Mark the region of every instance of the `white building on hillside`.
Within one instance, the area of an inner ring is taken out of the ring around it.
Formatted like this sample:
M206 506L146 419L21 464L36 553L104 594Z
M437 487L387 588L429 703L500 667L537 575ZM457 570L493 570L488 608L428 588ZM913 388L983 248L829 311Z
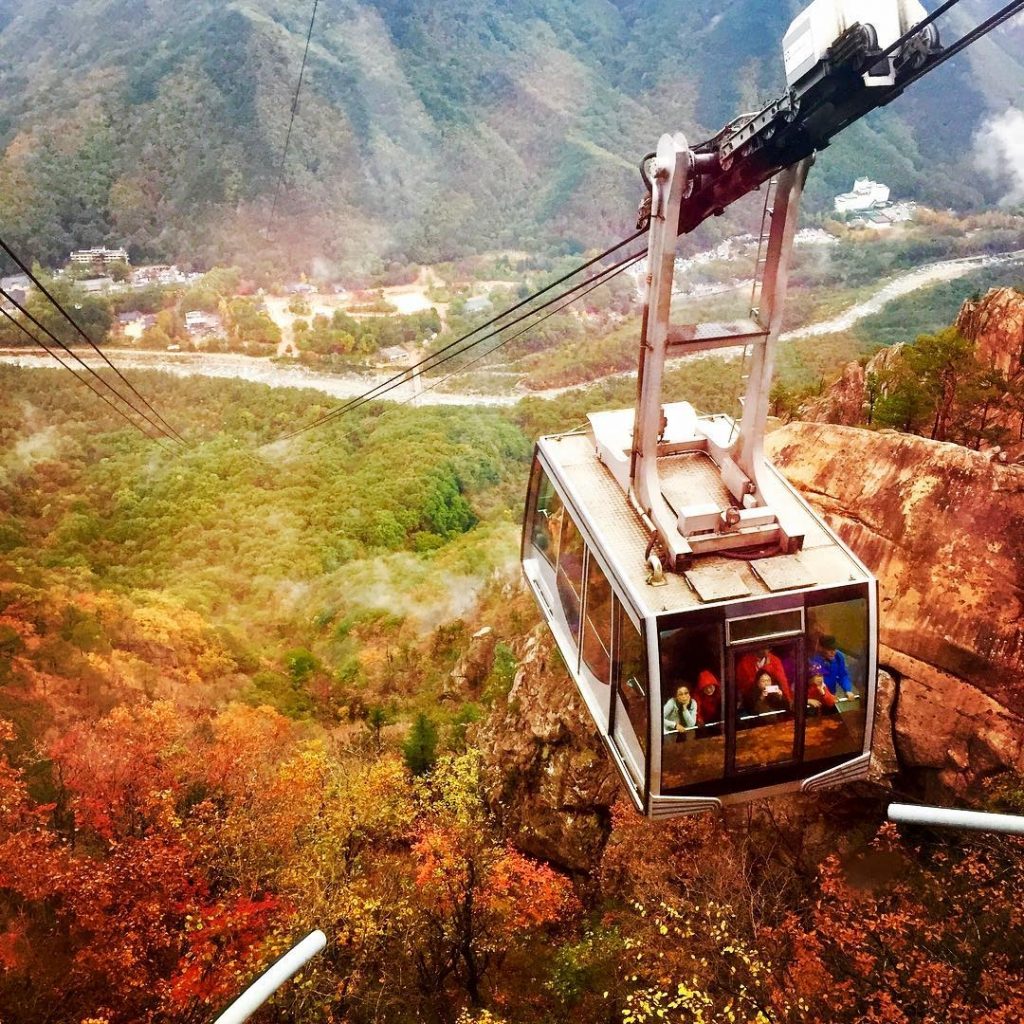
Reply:
M129 262L127 251L123 248L109 249L101 246L88 249L71 251L70 256L70 262L77 264L90 264L105 265L115 262L122 262L126 264Z
M850 212L867 210L884 205L889 200L890 188L886 185L871 180L867 178L855 179L853 190L835 197L834 202L835 212L844 214Z

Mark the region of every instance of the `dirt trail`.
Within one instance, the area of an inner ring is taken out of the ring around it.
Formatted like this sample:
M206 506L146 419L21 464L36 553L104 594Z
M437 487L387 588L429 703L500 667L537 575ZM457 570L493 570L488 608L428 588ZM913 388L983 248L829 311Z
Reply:
M833 334L847 330L860 320L879 312L884 306L898 298L940 282L956 280L986 266L1024 261L1024 249L1008 253L967 257L927 265L904 274L880 288L872 297L851 307L835 318L795 329L780 336L782 341Z

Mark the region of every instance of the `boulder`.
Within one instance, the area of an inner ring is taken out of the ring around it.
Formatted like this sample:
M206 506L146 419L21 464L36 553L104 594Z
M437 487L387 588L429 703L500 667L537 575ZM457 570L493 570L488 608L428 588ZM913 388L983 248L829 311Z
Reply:
M472 635L468 645L456 664L442 693L442 697L451 698L472 696L477 694L493 668L497 637L492 627L486 625Z

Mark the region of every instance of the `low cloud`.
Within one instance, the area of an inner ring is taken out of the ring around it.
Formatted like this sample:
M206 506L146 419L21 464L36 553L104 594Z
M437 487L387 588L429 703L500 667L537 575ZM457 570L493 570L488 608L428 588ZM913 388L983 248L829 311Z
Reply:
M974 164L978 169L1005 190L1000 203L1007 205L1024 204L1024 112L1016 108L1010 108L1002 114L988 119L974 136Z

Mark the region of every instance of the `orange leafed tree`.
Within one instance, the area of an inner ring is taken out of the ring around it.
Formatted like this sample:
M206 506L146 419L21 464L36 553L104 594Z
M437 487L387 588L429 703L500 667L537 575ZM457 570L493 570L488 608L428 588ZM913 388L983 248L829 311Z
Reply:
M479 801L473 754L444 761L438 768L432 813L428 815L412 850L416 881L412 896L418 936L417 969L424 993L441 993L450 979L457 980L475 1007L483 1003L483 983L488 970L502 959L518 935L537 932L571 918L580 910L569 880L545 865L525 857L501 841Z

